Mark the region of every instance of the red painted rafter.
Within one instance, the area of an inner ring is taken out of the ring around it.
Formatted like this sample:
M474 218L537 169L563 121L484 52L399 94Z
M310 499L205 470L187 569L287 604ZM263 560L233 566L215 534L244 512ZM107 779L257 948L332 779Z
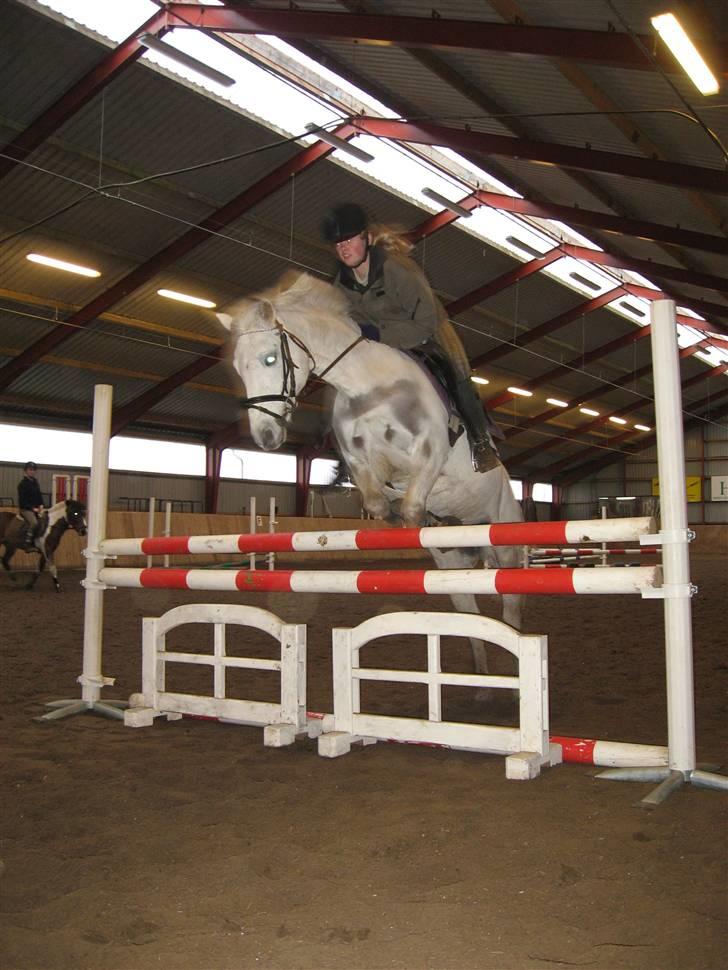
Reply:
M446 306L449 316L454 317L459 313L485 300L506 288L538 272L561 257L562 254L555 250L546 255L517 266L491 281L450 303Z
M94 97L120 73L137 60L147 50L138 42L138 36L145 33L153 33L160 37L169 29L166 25L166 15L164 11L160 11L151 17L129 37L103 58L98 65L80 79L26 128L15 140L4 147L2 152L14 158L0 158L0 179L17 164L17 160L22 160L83 106Z
M588 314L620 297L621 288L618 287L603 294L581 303L533 328L520 334L512 341L501 345L479 356L472 361L473 367L478 367L498 359L541 338L546 336L580 317Z
M319 141L303 150L292 159L277 168L216 211L124 277L70 317L66 322L53 329L0 369L0 390L6 388L39 359L83 328L120 300L148 281L161 270L192 250L208 238L210 231L218 231L239 217L264 198L286 185L292 177L333 152L333 147ZM340 138L352 137L353 129L348 124L336 130ZM211 367L215 360L205 358Z
M492 134L423 123L417 124L401 121L363 116L353 120L357 127L364 134L417 144L443 146L467 153L474 152L510 157L540 163L647 180L659 183L728 195L728 180L724 170L700 167L615 153Z
M628 452L608 453L595 460L568 470L556 483L561 487L566 487L590 475L615 462L631 456L638 450L653 446L656 442L656 434L654 433L639 439L639 447ZM716 402L728 395L728 387L689 405L693 409L709 408L705 414L685 418L683 426L685 431L700 425L709 416L714 420L723 415L728 414L728 403L715 408ZM619 439L614 439L613 443L621 442L625 436L621 435ZM602 449L590 448L589 452Z
M602 415L574 429L580 433L588 433L591 429L602 426L611 426L610 418L629 414L646 406L642 400L637 400L631 405L624 406L607 414ZM558 445L562 439L554 437L526 450L518 452L516 461L521 462ZM684 389L698 382L726 372L728 365L721 364L694 376L682 384ZM564 413L579 406L582 401L596 397L606 390L601 382L580 395L579 400L573 403L566 409L554 409L560 413ZM648 364L613 384L623 384L643 376L652 371L652 365ZM552 416L554 412L550 411L535 416L527 421L529 427L545 422L547 414ZM680 358L689 357L701 348L697 346L681 349ZM517 434L528 429L525 423L516 429L507 429ZM632 430L623 432L628 436L636 433ZM619 441L623 439L624 435L619 435ZM514 436L506 433L506 437Z
M633 270L647 276L653 275L659 278L672 279L698 287L709 288L728 294L728 278L721 277L653 262L629 256L619 256L609 253L564 243L559 247L564 255L600 265ZM725 180L728 184L728 175Z
M550 480L565 467L587 454L604 450L600 445L583 447L578 454L572 454L546 467L539 470L538 474L547 476L546 481ZM697 374L683 382L681 386L683 391L696 384L714 375L725 372L727 365L718 365L707 372ZM543 449L543 444L516 454L509 459L509 465L519 465L526 456L538 453ZM605 415L575 430L581 431L587 431L591 428L608 422L609 415ZM608 443L610 447L634 437L634 431L630 430L623 433L612 439ZM643 406L641 402L637 402L633 407L620 409L622 414ZM650 439L641 437L637 443L639 448L644 448ZM713 400L728 392L728 387L712 396ZM707 398L702 401L692 405L694 407L710 402L711 398ZM554 443L558 443L560 439L556 438ZM616 456L611 460L615 460L620 456Z
M612 64L633 69L655 70L652 63L639 49L633 38L623 33L452 19L323 12L296 9L282 10L242 9L231 3L226 7L201 7L193 4L171 3L167 7L170 24L181 27L193 27L232 33L269 34L290 38L346 39L381 46L476 49L544 57L553 57ZM662 68L672 74L678 70L673 60L659 50L656 54ZM647 49L653 49L653 37L638 37ZM728 55L725 43L720 47Z
M728 255L728 240L723 237L650 222L623 217L580 208L552 203L541 203L479 190L473 194L476 200L497 210L534 217L540 219L550 219L630 237ZM465 204L459 200L458 205Z
M650 332L650 326L635 330L595 349L585 354L580 354L564 364L558 366L543 374L531 379L523 384L524 388L530 390L548 383L572 371L576 368L582 368L587 364L613 353L648 336ZM488 409L493 410L517 396L507 391L503 391L489 399L486 403ZM537 418L529 419L523 424L506 432L506 437L519 433L533 422L538 424L542 420L548 420L542 414ZM551 411L545 412L549 417L562 412L563 408L555 408Z

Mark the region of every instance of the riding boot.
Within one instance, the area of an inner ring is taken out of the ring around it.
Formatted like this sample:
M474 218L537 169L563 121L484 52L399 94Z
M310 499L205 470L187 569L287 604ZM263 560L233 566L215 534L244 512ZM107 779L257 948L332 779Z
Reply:
M488 429L488 425L482 403L469 378L469 377L458 379L453 389L456 406L463 421L470 446L473 467L475 471L483 473L496 467L499 462L498 453L493 444Z

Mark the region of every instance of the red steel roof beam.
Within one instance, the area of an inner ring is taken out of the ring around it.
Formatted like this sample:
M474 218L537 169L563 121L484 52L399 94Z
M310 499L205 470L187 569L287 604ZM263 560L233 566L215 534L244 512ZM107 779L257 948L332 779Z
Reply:
M518 266L486 284L446 305L449 316L454 316L466 309L470 308L510 286L536 273L561 257L562 254L556 250Z
M703 373L697 374L683 382L681 386L683 391L693 385L718 374L728 370L728 365L721 364ZM521 462L524 458L541 452L558 444L561 439L557 438L519 453L515 457L510 459L511 462ZM576 455L571 455L549 466L544 470L549 476L574 461ZM586 432L595 427L608 423L610 415L604 415L574 430L581 432ZM620 443L634 435L634 431L630 429L610 441L610 445ZM621 409L621 413L629 413L642 407L642 402L636 402L634 405ZM597 445L587 447L584 451L580 452L578 457L602 449ZM728 387L722 393L728 393ZM614 412L611 416L615 416L619 412ZM641 439L641 445L645 439Z
M620 297L621 287L617 287L589 300L583 302L536 327L522 333L511 342L503 344L479 356L472 361L472 365L476 367L492 362L545 336L566 325L579 317L590 313Z
M14 168L18 161L23 159L130 65L134 63L146 50L137 39L143 33L153 33L160 37L168 31L166 11L162 10L152 16L131 35L103 58L98 65L81 78L10 143L2 151L15 158L0 158L0 179Z
M299 173L335 150L332 146L318 141L244 191L128 274L60 325L42 337L0 369L0 390L6 388L40 358L68 339L120 300L148 281L160 271L195 248L209 237L209 230L217 231L239 217L259 202L288 183L292 175ZM357 132L349 125L342 125L335 133L341 138L350 138Z
M600 172L726 195L728 191L728 181L724 170L689 165L526 139L516 138L425 123L414 124L409 122L363 116L352 120L364 134L419 144L443 146L462 152L476 152L526 160L532 162Z
M347 39L379 46L390 46L487 50L543 57L556 57L613 64L635 69L654 70L650 59L643 54L631 36L613 31L600 31L427 17L390 16L302 10L242 9L231 2L227 7L201 7L195 4L171 3L167 7L171 21L179 19L178 27L192 27L236 33L269 34L291 38ZM679 72L674 60L658 50L656 55L663 69L673 73ZM653 38L641 35L642 44L650 50L654 47Z
M646 240L728 255L728 240L724 237L599 212L560 204L535 202L521 198L516 198L497 193L477 190L474 194L478 201L495 209L545 220L555 220ZM461 200L458 205L466 205Z
M674 279L698 287L706 287L728 294L728 278L714 276L710 274L706 274L628 256L619 256L606 252L564 243L559 248L564 254L590 263L635 271L647 276L653 275L659 278Z

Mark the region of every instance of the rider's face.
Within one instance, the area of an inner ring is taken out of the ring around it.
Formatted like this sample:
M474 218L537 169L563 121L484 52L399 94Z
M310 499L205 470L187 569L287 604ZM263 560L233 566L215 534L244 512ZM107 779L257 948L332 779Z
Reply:
M341 263L349 267L358 267L365 259L367 255L367 233L363 232L338 242L335 247L337 257Z

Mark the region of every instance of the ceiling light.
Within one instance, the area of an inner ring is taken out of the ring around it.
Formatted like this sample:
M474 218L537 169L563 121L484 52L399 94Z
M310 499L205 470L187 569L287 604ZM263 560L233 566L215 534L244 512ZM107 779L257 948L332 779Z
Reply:
M553 398L547 398L547 403L548 403L554 406L561 407L569 407L568 402L563 401L559 399Z
M595 410L584 407L579 408L579 412L589 416L593 416L595 417L599 416L599 412Z
M474 375L470 378L472 382L481 385L489 385L489 380L479 376Z
M595 291L601 289L600 284L576 272L570 272L569 277L584 287Z
M68 262L41 255L35 253L27 254L26 258L32 262L69 272L89 277L98 277L102 274L96 270Z
M186 294L166 289L161 289L157 291L158 295L171 299L201 307L211 309L217 307L214 302Z
M635 424L634 426L636 430L647 432L651 431L651 428L647 426L640 424Z
M671 13L666 13L651 18L651 23L701 94L710 95L718 93L720 87L718 82L680 23L678 19Z
M515 395L527 397L533 396L532 392L528 390L513 386L510 386L506 389L510 392Z
M327 131L320 129L320 126L313 123L309 123L305 125L306 130L322 141L341 151L347 153L362 162L368 163L374 160L374 156L347 141L336 136Z
M612 422L619 425L625 425L627 424L626 420L620 417L612 416L608 419Z
M436 191L426 187L421 190L422 195L442 206L448 209L459 217L468 218L472 216L472 212L460 205L451 201Z
M543 256L543 253L527 243L512 235L505 237L505 241L515 248L518 248L530 255L534 257L539 258Z
M146 33L137 38L140 44L145 47L184 66L211 81L225 87L230 87L236 83L234 79L218 71L188 54L159 39L154 35Z

